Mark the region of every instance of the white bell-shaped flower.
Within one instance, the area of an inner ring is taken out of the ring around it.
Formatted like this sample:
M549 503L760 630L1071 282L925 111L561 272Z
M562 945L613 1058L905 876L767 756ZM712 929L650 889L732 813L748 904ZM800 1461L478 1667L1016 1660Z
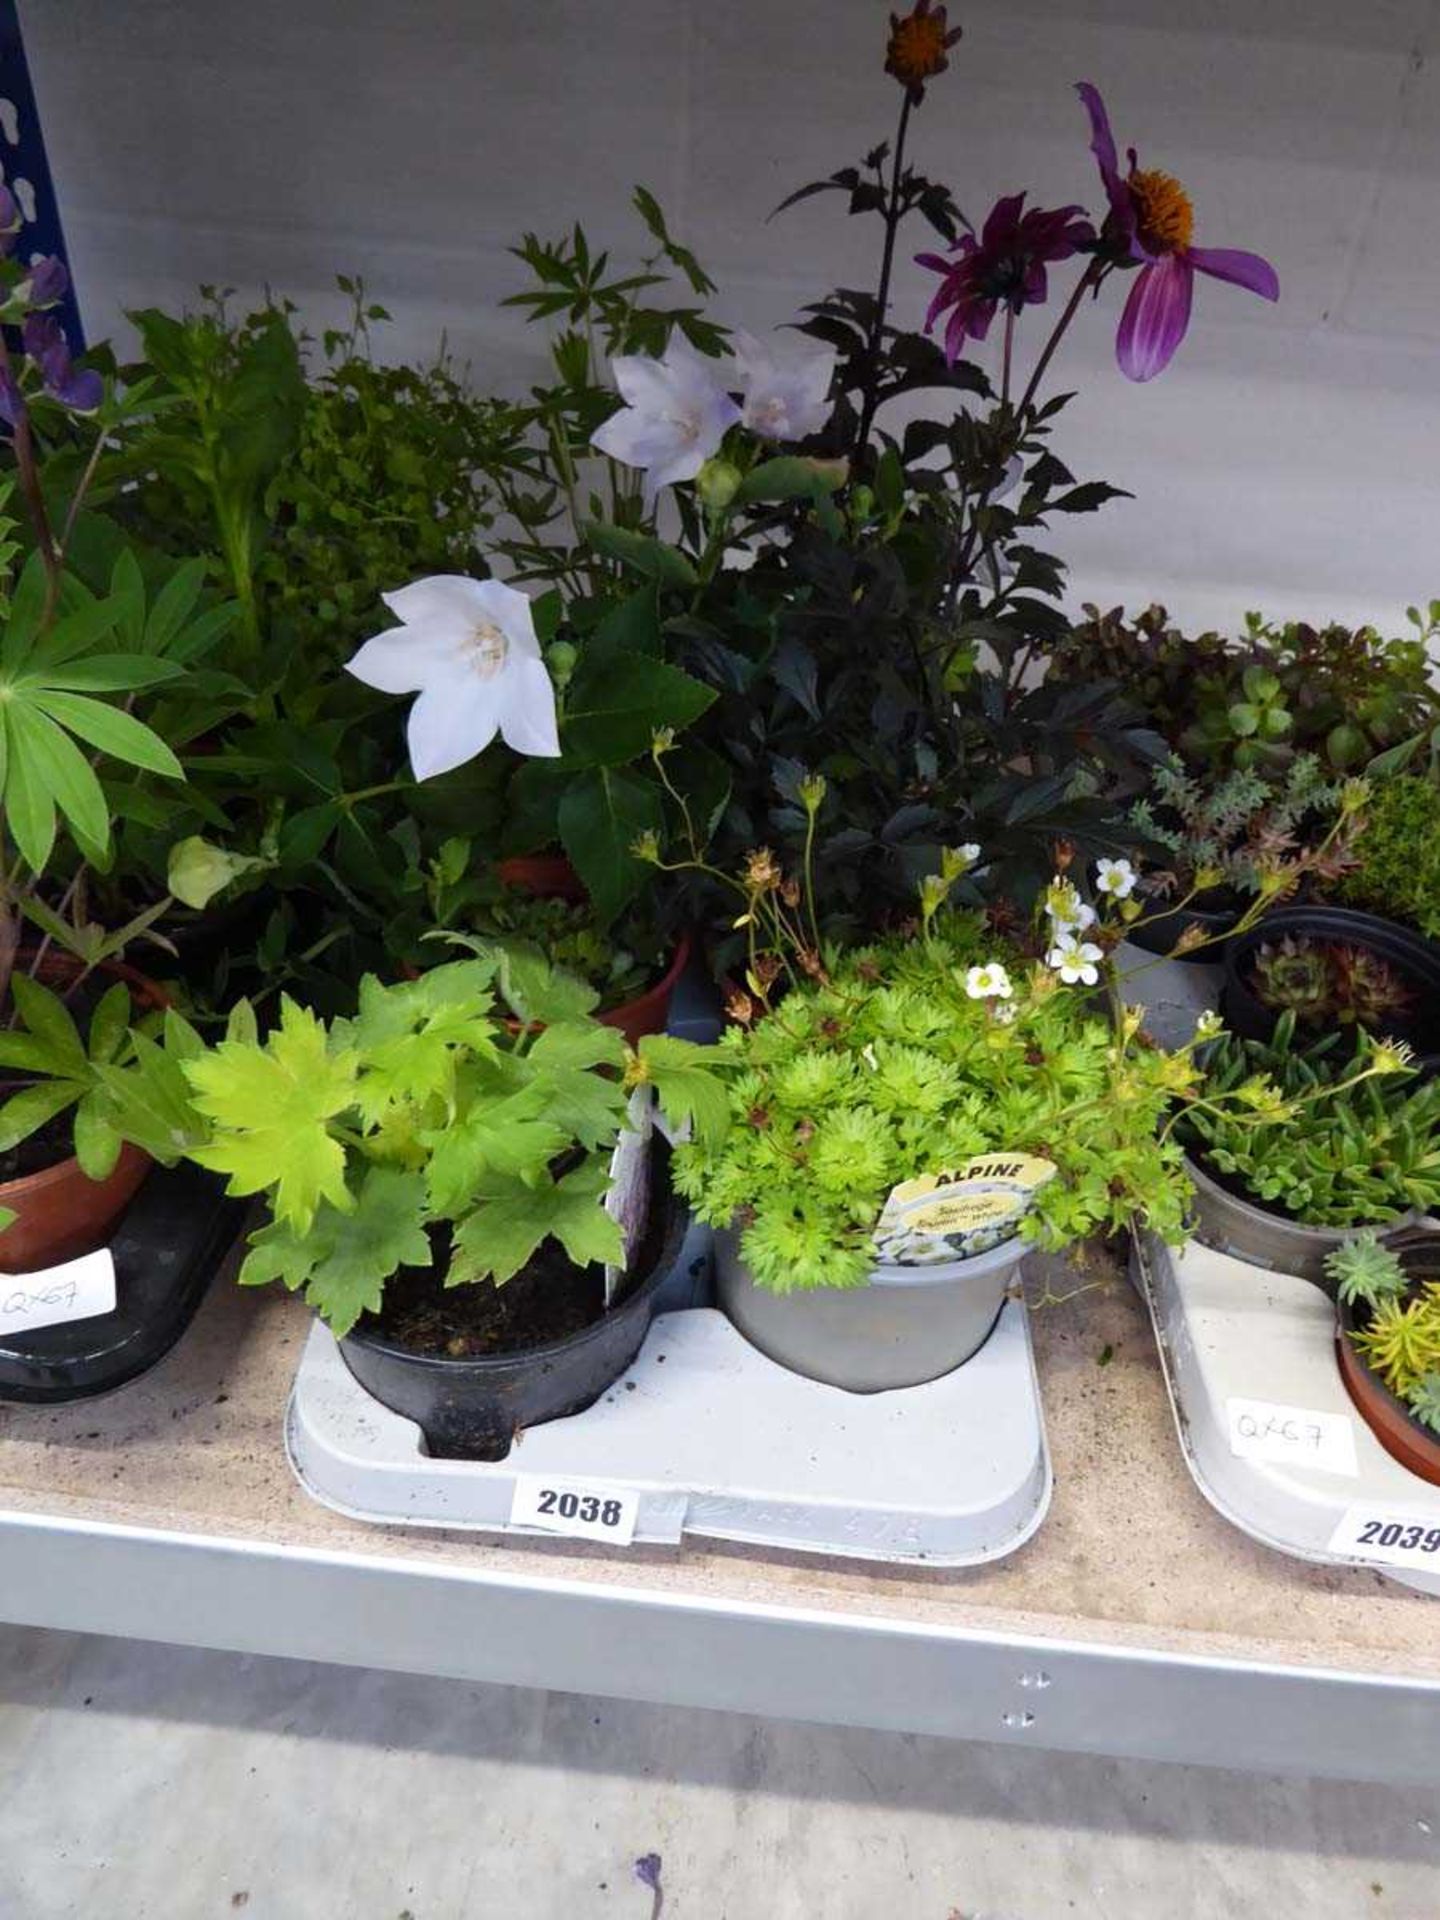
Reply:
M830 415L829 397L837 356L834 349L808 343L760 339L741 328L734 334L733 351L743 381L743 421L745 426L763 439L785 443L802 440L822 429Z
M618 356L611 362L616 384L626 404L597 430L591 443L599 452L645 473L644 491L647 507L652 507L660 487L694 479L704 464L718 450L727 430L740 419L740 408L727 390L723 363L699 354L676 330L660 360L647 355Z
M409 714L407 737L414 776L419 782L450 771L478 755L499 732L509 746L525 755L554 757L560 754L554 690L540 652L527 595L496 580L477 581L463 576L429 576L381 597L400 623L365 642L347 664L348 673L386 694L419 693Z

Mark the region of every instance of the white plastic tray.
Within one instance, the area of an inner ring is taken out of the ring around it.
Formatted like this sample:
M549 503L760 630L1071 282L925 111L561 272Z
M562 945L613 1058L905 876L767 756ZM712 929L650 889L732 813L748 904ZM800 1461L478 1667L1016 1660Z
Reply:
M762 1357L715 1309L693 1308L659 1316L629 1373L588 1411L529 1429L505 1461L491 1464L430 1458L417 1426L378 1404L349 1374L333 1337L317 1322L304 1348L287 1415L287 1454L302 1485L319 1501L355 1519L410 1526L524 1532L509 1521L516 1475L553 1475L575 1488L639 1493L636 1544L677 1543L688 1534L871 1560L956 1566L979 1564L1013 1552L1037 1530L1049 1505L1051 1473L1024 1305L1012 1300L982 1350L954 1373L918 1388L858 1395L803 1379Z
M1348 1510L1360 1507L1390 1510L1432 1528L1440 1525L1440 1490L1412 1474L1384 1450L1350 1400L1334 1356L1334 1304L1312 1283L1258 1267L1193 1242L1177 1252L1151 1240L1139 1252L1138 1264L1159 1344L1182 1449L1197 1488L1223 1516L1260 1543L1303 1560L1333 1565L1368 1566L1418 1591L1440 1595L1440 1574L1408 1570L1331 1549L1331 1541ZM1232 1408L1234 1399L1307 1410L1350 1422L1355 1473L1327 1471L1297 1462L1243 1457L1232 1447Z

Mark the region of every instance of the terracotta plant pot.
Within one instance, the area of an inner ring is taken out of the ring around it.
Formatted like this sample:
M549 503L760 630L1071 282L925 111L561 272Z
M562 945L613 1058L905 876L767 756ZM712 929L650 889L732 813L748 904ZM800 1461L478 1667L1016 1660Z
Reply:
M688 935L682 935L675 948L670 965L661 979L642 995L598 1015L602 1023L619 1029L631 1046L637 1046L642 1036L665 1032L672 993L689 960L692 945Z
M497 864L498 877L505 886L529 893L537 898L556 898L582 904L587 897L584 886L568 859L558 854L534 854L507 858Z
M91 1251L107 1242L115 1226L153 1166L150 1156L127 1142L111 1174L104 1181L91 1181L73 1155L31 1174L0 1184L0 1204L16 1213L16 1219L0 1233L0 1272L31 1273ZM158 1010L169 1003L157 984L121 963L106 963L94 971L124 982L141 1005ZM42 963L38 975L42 984L58 988L73 981L82 968L68 955L51 954ZM17 967L28 965L27 955L17 957Z
M632 1047L645 1035L665 1032L672 993L688 962L692 948L689 935L681 935L665 974L647 992L597 1015L602 1023L619 1029ZM538 854L501 860L496 871L504 884L529 893L538 898L556 898L579 904L587 898L584 886L568 860L562 855Z
M1392 1393L1356 1352L1350 1336L1364 1326L1365 1308L1340 1302L1337 1311L1337 1358L1341 1376L1355 1406L1386 1451L1408 1470L1429 1483L1440 1486L1440 1437L1414 1417L1405 1403ZM1440 1279L1440 1235L1428 1231L1394 1248L1407 1271L1418 1283Z

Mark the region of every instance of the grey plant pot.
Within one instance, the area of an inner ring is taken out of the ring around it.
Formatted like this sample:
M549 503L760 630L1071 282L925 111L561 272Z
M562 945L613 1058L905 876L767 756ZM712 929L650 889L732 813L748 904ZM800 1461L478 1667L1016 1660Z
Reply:
M756 1286L739 1252L739 1233L729 1229L715 1235L714 1264L718 1302L742 1334L771 1360L805 1377L856 1392L876 1392L919 1385L953 1371L980 1349L992 1330L1029 1244L1017 1238L969 1258L931 1265L876 1267L865 1286L778 1294Z
M1361 1229L1309 1227L1234 1195L1214 1180L1193 1158L1187 1157L1187 1170L1195 1188L1194 1234L1203 1244L1257 1266L1311 1281L1333 1297L1335 1289L1323 1270L1326 1257ZM1412 1228L1418 1217L1412 1212L1380 1229L1378 1236L1383 1242Z

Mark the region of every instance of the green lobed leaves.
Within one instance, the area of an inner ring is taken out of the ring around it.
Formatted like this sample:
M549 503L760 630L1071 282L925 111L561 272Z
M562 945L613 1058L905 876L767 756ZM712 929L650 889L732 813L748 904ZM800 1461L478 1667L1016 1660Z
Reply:
M423 1183L414 1172L374 1165L365 1172L352 1203L343 1211L323 1200L309 1228L302 1235L279 1218L254 1234L238 1277L241 1285L262 1285L278 1279L292 1290L303 1289L309 1302L339 1337L349 1332L363 1313L379 1311L385 1282L401 1266L426 1266L432 1256L426 1232Z
M631 1060L619 1032L589 1017L594 991L552 969L537 955L483 947L466 937L475 954L408 981L363 980L356 1014L327 1024L285 997L278 1027L262 1040L248 1005L237 1008L224 1039L207 1048L179 1017L160 1048L136 1036L136 1070L103 1078L128 1137L176 1144L199 1164L228 1176L231 1193L265 1192L272 1219L254 1236L241 1278L249 1285L276 1279L300 1290L340 1334L381 1303L385 1281L400 1267L430 1264L429 1228L451 1224L455 1256L446 1283L507 1280L551 1237L579 1264L622 1260L620 1232L603 1208L610 1158L626 1121L627 1085L652 1078L672 1119L693 1115L707 1138L717 1139L727 1115L724 1092L707 1083L707 1050L676 1041L653 1043ZM48 1013L56 1047L72 1043Z
M601 1206L609 1183L605 1157L595 1155L556 1181L546 1177L533 1185L503 1174L487 1175L479 1185L473 1209L457 1224L447 1286L487 1280L499 1285L516 1274L549 1236L557 1239L575 1264L624 1262L624 1246L620 1227Z
M345 1152L326 1124L354 1103L360 1062L354 1049L330 1053L324 1025L311 1013L283 995L280 1023L263 1044L228 1038L211 1051L183 1063L197 1109L214 1127L210 1144L191 1150L198 1164L229 1176L228 1192L239 1196L270 1190L276 1219L302 1237L308 1233L322 1199L343 1213L354 1204L345 1180Z

